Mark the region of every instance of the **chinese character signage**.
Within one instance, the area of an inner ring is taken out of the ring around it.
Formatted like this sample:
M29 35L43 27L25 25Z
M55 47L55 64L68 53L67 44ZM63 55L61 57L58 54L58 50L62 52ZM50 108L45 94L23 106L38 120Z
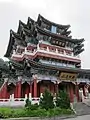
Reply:
M73 73L71 73L61 72L60 75L60 80L64 80L75 81L77 77L77 74Z

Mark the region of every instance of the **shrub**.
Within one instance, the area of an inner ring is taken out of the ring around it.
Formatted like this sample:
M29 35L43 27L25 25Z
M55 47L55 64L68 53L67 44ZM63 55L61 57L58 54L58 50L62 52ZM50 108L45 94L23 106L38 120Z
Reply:
M45 91L40 99L40 104L41 108L46 109L46 110L54 108L53 96L51 94L48 90L45 90Z
M33 110L37 110L39 106L38 104L32 104L28 106L28 109Z
M31 100L30 102L29 98L27 98L26 101L25 107L27 107L31 106Z
M59 91L58 95L57 93L56 102L56 106L62 108L66 109L70 108L70 100L67 93L64 91Z
M31 102L27 97L26 102L25 106L27 108L25 109L37 110L39 106L38 104L31 104Z

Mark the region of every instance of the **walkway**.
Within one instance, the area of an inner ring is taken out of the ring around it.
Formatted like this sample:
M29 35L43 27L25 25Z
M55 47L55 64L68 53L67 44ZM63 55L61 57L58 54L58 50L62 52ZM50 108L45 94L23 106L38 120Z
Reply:
M90 106L87 105L87 104L80 102L79 103L75 103L74 105L74 109L75 109L77 115L89 115L90 113Z
M79 116L75 118L63 119L66 120L90 120L90 115L85 115L83 116Z

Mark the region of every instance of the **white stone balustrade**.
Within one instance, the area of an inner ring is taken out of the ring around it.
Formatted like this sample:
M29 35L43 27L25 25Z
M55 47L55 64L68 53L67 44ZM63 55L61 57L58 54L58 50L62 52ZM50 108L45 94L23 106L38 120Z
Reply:
M13 94L9 96L11 97L8 99L0 99L0 107L5 107L3 106L8 107L8 106L11 107L20 107L18 106L24 107L26 102L27 97L28 99L27 94L25 94L25 98L14 98L14 94ZM39 104L40 98L38 97L34 97L36 98L32 97L31 93L29 93L29 99L31 102L31 104L37 104L35 103ZM40 96L41 98L42 94L42 92Z
M64 49L64 53L59 53L59 51L58 50L63 48L55 48L55 51L53 50L50 50L48 46L45 46L45 48L40 46L39 45L38 43L37 48L36 50L31 52L32 51L28 51L25 47L25 50L21 55L16 53L12 54L12 57L17 57L21 58L25 55L30 55L34 56L37 52L47 53L48 54L61 56L69 58L79 59L79 56L75 56L74 57L73 52L69 55L70 54L67 55ZM53 45L52 48L53 49Z

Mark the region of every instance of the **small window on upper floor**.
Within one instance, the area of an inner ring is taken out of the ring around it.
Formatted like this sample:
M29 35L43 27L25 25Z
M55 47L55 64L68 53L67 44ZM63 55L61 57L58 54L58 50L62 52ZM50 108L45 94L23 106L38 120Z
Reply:
M56 27L52 25L51 27L51 31L52 33L56 33L57 27Z

